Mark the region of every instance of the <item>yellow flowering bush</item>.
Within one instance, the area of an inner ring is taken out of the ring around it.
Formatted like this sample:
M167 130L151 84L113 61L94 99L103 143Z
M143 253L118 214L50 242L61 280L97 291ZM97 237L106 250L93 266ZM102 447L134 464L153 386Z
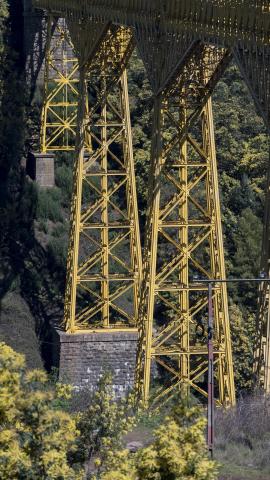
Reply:
M133 409L134 400L132 394L121 400L115 400L113 391L112 376L107 372L100 380L98 388L89 399L89 404L85 411L78 414L77 421L77 428L80 432L77 442L78 446L77 453L74 458L81 462L85 462L89 464L94 457L95 465L98 472L102 469L102 465L110 453L119 450L123 449L122 442L123 436L135 426L136 419Z
M105 470L100 477L101 480L217 480L218 470L216 462L209 459L207 448L205 441L205 429L206 421L197 407L187 407L181 402L170 415L166 417L162 425L155 430L153 443L147 447L140 449L135 455L126 451L110 453L107 458L105 466Z
M10 480L14 479L27 480L82 480L83 474L81 470L75 471L68 461L67 453L75 449L75 442L79 433L76 427L75 420L67 413L62 411L55 407L59 395L65 398L69 393L69 388L59 385L56 389L50 384L47 374L40 370L26 371L24 356L17 353L4 343L0 343L0 480Z

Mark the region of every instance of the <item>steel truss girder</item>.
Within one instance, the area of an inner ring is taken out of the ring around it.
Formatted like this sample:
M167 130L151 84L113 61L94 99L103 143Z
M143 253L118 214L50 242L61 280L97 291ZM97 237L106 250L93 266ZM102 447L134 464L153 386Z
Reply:
M114 23L136 28L138 24L150 25L157 24L160 31L164 31L174 34L181 32L193 32L195 36L207 41L226 42L226 45L233 45L239 40L248 41L252 44L268 44L270 31L270 12L268 0L203 0L169 0L162 2L155 0L103 0L99 2L95 0L82 1L68 0L33 0L34 7L52 11L64 16L71 17L77 20L81 18L90 18L96 21L110 21Z
M84 330L136 328L138 307L138 298L141 273L141 254L131 131L127 82L126 65L134 46L130 30L112 27L107 33L96 54L89 64L80 67L80 101L78 117L77 160L74 169L74 185L72 205L70 243L69 247L64 316L65 329L70 332ZM90 136L92 148L87 150L83 144L86 133ZM88 97L89 112L86 111L85 103Z
M215 85L229 63L230 55L223 49L197 44L168 86L155 99L147 223L143 262L143 274L139 313L139 344L136 383L137 391L145 403L156 403L167 400L178 390L190 390L203 397L207 396L206 383L203 378L207 371L207 346L205 337L198 339L195 332L199 329L204 331L207 317L207 288L202 284L192 284L192 272L204 278L225 278L224 257L212 112L210 96ZM216 284L213 293L215 333L214 338L216 389L216 401L220 404L235 404L235 396L231 345L226 288L225 284ZM152 378L158 368L165 383L151 395Z

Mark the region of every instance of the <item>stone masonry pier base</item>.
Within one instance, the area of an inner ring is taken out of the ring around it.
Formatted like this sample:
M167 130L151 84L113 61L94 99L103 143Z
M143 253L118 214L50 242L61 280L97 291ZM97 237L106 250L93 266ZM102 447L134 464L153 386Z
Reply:
M138 333L134 330L129 331L113 331L108 333L104 333L99 331L91 333L73 333L73 334L57 331L59 348L59 376L61 380L70 383L78 388L86 387L91 390L95 389L100 378L104 372L111 372L113 377L113 386L116 397L120 397L134 387L134 379Z

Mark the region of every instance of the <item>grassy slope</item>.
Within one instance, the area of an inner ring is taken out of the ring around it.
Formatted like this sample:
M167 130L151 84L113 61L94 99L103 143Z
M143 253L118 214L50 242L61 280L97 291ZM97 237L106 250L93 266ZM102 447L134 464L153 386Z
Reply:
M270 473L268 472L261 472L256 469L250 468L240 467L240 466L224 464L221 469L221 474L220 472L219 480L270 480Z
M39 350L39 346L35 331L35 321L26 303L16 291L11 291L2 300L0 314L0 341L3 341L9 345L17 351L26 355L26 360L28 368L41 368L43 366Z

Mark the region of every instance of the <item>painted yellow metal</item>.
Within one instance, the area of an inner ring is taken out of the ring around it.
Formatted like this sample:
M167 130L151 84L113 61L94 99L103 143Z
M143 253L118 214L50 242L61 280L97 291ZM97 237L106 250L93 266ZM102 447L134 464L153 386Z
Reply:
M46 48L44 72L44 96L41 121L41 134L40 143L42 152L74 151L75 147L77 116L79 93L79 84L78 61L75 56L73 46L65 19L61 18L59 19L49 16L47 23L47 29ZM89 139L86 138L86 143L89 147Z
M255 381L258 386L264 389L266 394L270 394L270 317L269 284L262 284L259 291L258 308L257 322L255 347L254 356L254 361L253 368Z
M270 394L270 329L269 296L269 287L265 285L262 289L264 298L263 299L263 303L259 305L265 309L260 320L264 323L261 325L262 329L257 331L259 337L257 347L255 351L254 370L256 382L259 386L263 388L266 394Z
M117 328L113 328L113 331L111 327L107 328L100 328L100 327L88 329L78 330L77 330L71 333L74 335L84 333L84 334L101 333L105 334L107 333L118 332L127 333L125 332L132 333L130 332L136 333L138 332L138 328L136 327L133 328L128 326L126 327L120 328L122 327Z
M207 347L207 285L191 281L194 273L205 279L225 279L224 257L212 111L210 96L212 90L228 64L230 57L225 50L198 44L190 53L180 71L156 98L154 111L149 200L145 250L144 249L142 291L139 318L140 334L137 375L137 388L145 403L153 404L163 402L180 390L192 390L195 394L206 397ZM232 357L226 286L225 284L216 284L213 291L214 317L214 346L217 404L234 405L235 398ZM150 390L159 379L160 386Z
M128 94L126 65L134 47L131 31L120 27L112 27L108 31L97 52L88 65L80 66L80 103L78 117L79 132L77 142L77 161L74 168L74 185L72 207L70 243L69 247L64 318L65 328L68 332L89 331L135 328L137 323L138 309L137 301L141 275L141 252L130 119ZM92 150L85 148L84 139L87 133L91 139ZM86 104L90 107L87 113Z
M254 362L253 366L254 376L257 386L262 387L268 395L270 392L270 286L268 282L262 282L259 288L258 307L256 327L256 332L254 354ZM270 194L270 168L268 168L265 196L265 203L264 226L262 243L261 264L261 271L265 273L269 278L270 274Z

